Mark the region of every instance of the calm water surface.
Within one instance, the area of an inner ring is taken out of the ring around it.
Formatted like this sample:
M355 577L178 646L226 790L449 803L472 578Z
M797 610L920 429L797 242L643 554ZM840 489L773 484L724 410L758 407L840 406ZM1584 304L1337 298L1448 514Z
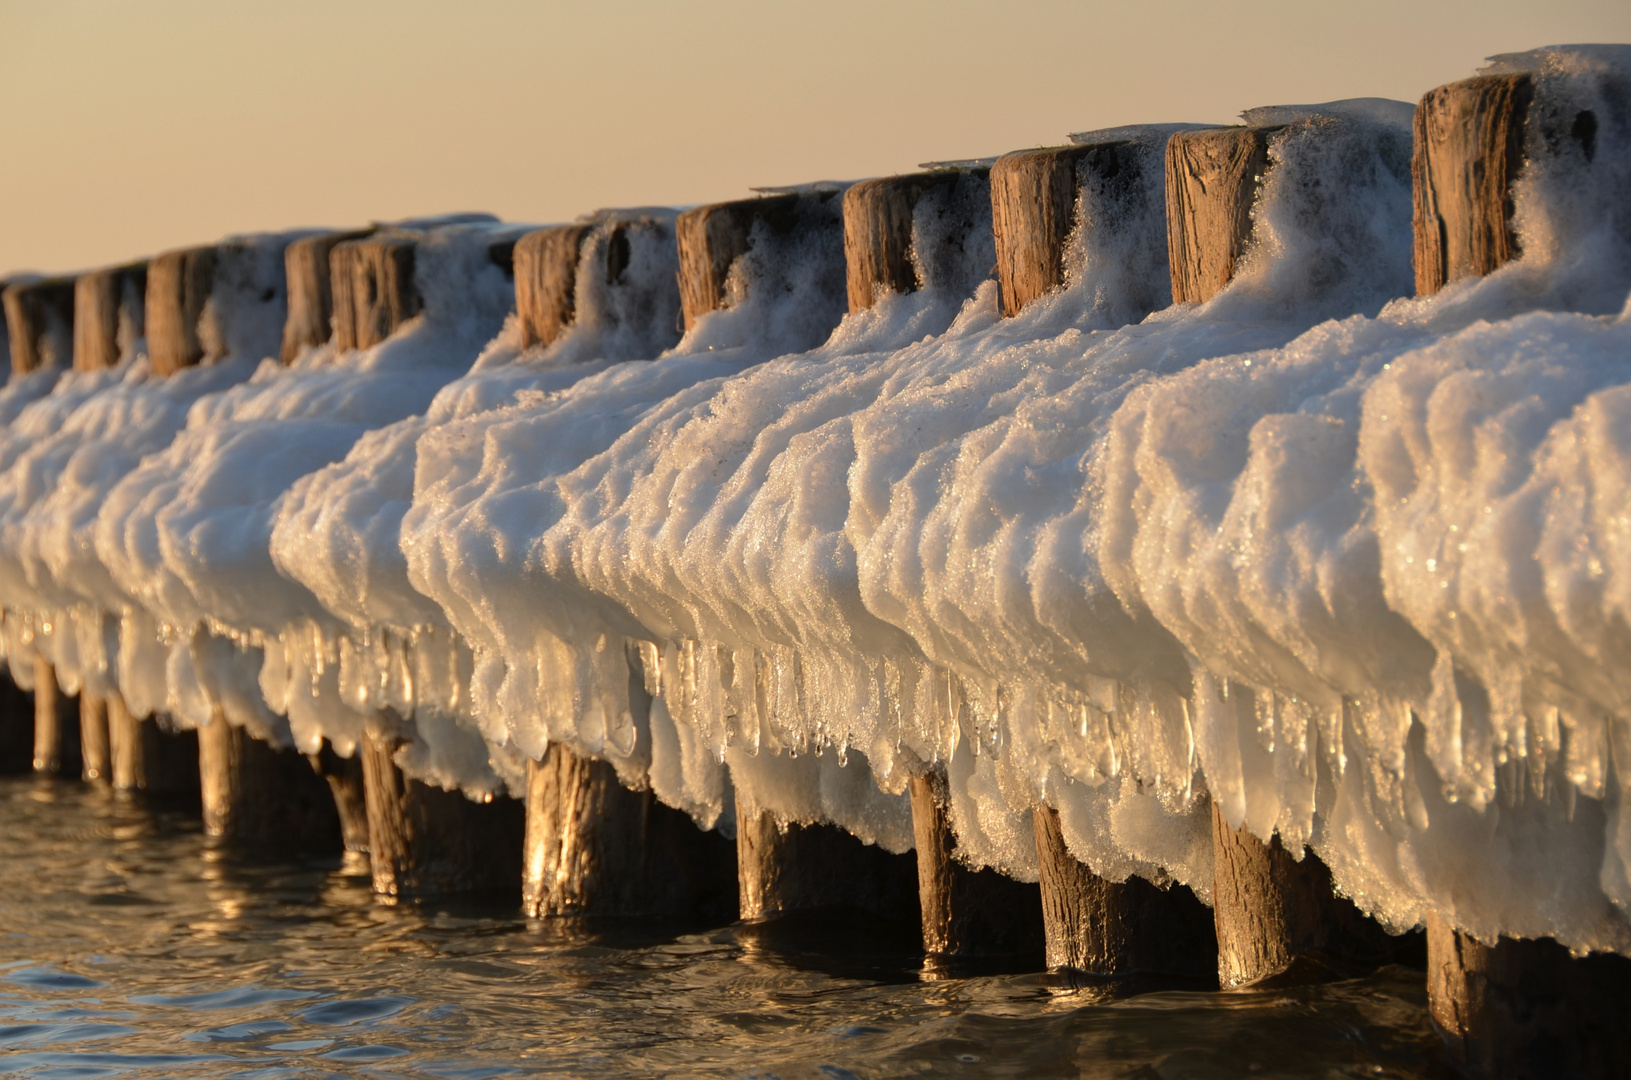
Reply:
M1221 994L1167 991L1111 1000L1054 986L1035 974L934 979L921 974L921 958L899 949L855 949L852 935L805 925L683 933L661 928L528 922L504 911L383 905L354 866L242 864L215 849L191 814L159 811L78 783L0 777L0 1073L43 1077L546 1076L821 1078L936 1076L1191 1078L1234 1077L1436 1077L1443 1074L1418 972L1391 968L1367 979L1290 991Z

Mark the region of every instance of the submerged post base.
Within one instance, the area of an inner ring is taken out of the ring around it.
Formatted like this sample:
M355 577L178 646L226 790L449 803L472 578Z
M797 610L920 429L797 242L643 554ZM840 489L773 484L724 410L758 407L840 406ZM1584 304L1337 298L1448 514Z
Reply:
M51 775L79 776L82 770L78 698L62 694L52 664L42 657L35 657L34 744L33 767L36 772Z
M623 787L610 763L580 756L558 743L549 746L542 761L529 762L522 907L528 916L575 915L651 916L730 921L735 914L735 851L730 841L716 832L704 832L683 812L660 804L651 791L634 791Z
M483 804L472 801L459 792L445 791L405 776L392 760L403 741L392 722L370 723L368 734L360 744L368 826L368 847L375 893L390 897L429 896L520 891L524 815L521 801L501 796Z
M911 855L895 855L860 840L834 825L779 824L770 812L747 810L739 805L737 831L738 900L740 917L745 920L786 912L824 908L849 908L872 913L886 920L907 921L917 912L917 870Z
M206 831L244 848L289 853L335 854L342 848L339 821L328 787L296 750L276 748L255 738L217 713L210 723L198 731L198 763Z

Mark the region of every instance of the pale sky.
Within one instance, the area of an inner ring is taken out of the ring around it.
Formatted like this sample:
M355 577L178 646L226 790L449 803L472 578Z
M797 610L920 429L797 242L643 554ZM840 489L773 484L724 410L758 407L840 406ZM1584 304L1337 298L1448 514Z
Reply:
M1242 108L1374 95L1413 101L1431 87L1473 74L1486 55L1563 42L1631 42L1631 3L1626 0L1373 0L1345 3L1285 0L1231 3L900 0L814 3L612 0L581 4L471 0L0 0L0 271L72 271L242 232L473 210L546 225L606 206L686 205L745 196L750 187L907 172L923 161L976 157L1064 141L1069 132L1139 122L1231 122Z

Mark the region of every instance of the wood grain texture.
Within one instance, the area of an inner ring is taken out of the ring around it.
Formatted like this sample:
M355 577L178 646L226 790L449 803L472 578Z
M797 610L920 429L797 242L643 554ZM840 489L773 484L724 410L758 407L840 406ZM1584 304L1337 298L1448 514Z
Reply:
M401 325L418 314L423 304L414 281L416 240L410 233L384 233L338 243L330 250L330 277L333 305L335 346L342 351L370 347L384 341Z
M471 894L518 894L521 881L524 811L521 800L500 796L487 803L475 803L460 793L441 790L403 775L392 758L402 743L395 720L370 718L368 735L360 744L368 826L368 846L374 889L380 895L395 897Z
M109 369L117 365L125 349L133 345L145 335L146 262L88 272L75 279L73 334L73 368L79 371L93 371Z
M1482 1080L1540 1080L1563 1076L1576 1080L1605 1080L1631 1075L1631 1025L1626 1024L1626 1006L1631 1000L1631 959L1601 953L1577 959L1554 940L1502 939L1488 946L1457 930L1435 915L1428 918L1428 996L1430 1012L1455 1062L1466 1075Z
M1214 870L1213 895L1217 941L1219 983L1226 988L1244 986L1273 978L1314 979L1347 975L1394 960L1401 945L1347 900L1334 895L1330 871L1316 855L1307 851L1296 861L1276 837L1267 845L1247 830L1231 828L1213 805Z
M113 692L106 700L112 783L116 790L138 792L152 796L192 798L199 794L201 782L198 737L196 731L166 732L155 717L137 718L131 715L121 695Z
M331 278L331 252L339 243L368 237L373 230L360 230L328 232L302 238L289 244L284 253L288 311L284 326L280 352L281 361L286 364L294 360L303 349L321 346L329 340L333 332L333 290Z
M612 765L577 755L558 743L550 745L542 761L529 762L522 908L529 917L574 915L649 916L728 922L736 916L735 846L718 832L702 832L687 814L659 803L652 792L623 788Z
M987 956L1042 957L1044 942L1041 895L1037 885L1017 881L990 869L972 870L958 860L954 835L949 822L947 782L939 771L911 779L909 789L913 815L914 837L924 951L932 956L954 958Z
M156 257L148 264L145 306L147 342L154 373L165 377L204 360L205 348L199 333L199 323L214 286L219 253L217 247L207 246L170 251Z
M284 853L334 854L342 850L340 823L329 788L298 751L273 747L232 725L218 711L211 722L198 730L198 762L205 831L244 849Z
M107 700L101 696L82 691L79 697L79 714L81 753L82 757L81 778L87 782L111 783L112 771L108 721Z
M576 282L580 251L592 227L586 223L538 230L525 235L516 242L514 256L516 308L521 327L523 348L552 343L574 323Z
M1520 73L1483 76L1434 89L1423 97L1415 113L1412 171L1414 203L1414 255L1417 294L1429 296L1455 280L1488 274L1520 254L1519 240L1513 227L1513 186L1522 169L1525 122L1534 93L1532 76Z
M1166 177L1169 262L1174 303L1207 301L1229 283L1251 239L1251 211L1263 179L1270 167L1269 144L1276 127L1241 127L1175 133L1167 142Z
M79 776L82 768L78 698L61 693L52 664L43 657L35 656L34 718L34 771L48 775Z
M12 372L22 374L53 367L66 369L71 365L73 353L75 286L72 278L47 278L8 285L0 299L4 307Z
M745 812L739 803L737 829L738 903L741 919L754 919L779 913L830 908L844 908L865 912L884 920L908 921L918 912L916 859L909 855L895 855L873 845L867 845L840 828L824 824L779 824L771 813L754 810Z
M1068 852L1056 810L1044 807L1032 811L1037 847L1048 969L1067 970L1102 977L1157 975L1209 980L1217 967L1217 947L1210 914L1189 888L1176 884L1163 888L1135 876L1119 884L1102 878Z
M1092 151L1090 147L1061 147L1011 153L999 158L990 171L991 199L998 274L1004 317L1016 316L1026 304L1065 283L1065 244L1075 224L1078 163Z

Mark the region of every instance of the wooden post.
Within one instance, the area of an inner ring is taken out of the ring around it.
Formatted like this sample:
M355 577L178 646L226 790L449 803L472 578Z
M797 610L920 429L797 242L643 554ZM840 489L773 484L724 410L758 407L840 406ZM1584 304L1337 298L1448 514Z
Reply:
M205 831L241 847L263 851L331 854L343 850L340 825L331 791L302 755L292 749L279 749L252 737L245 729L231 724L218 710L208 724L198 730L198 759Z
M1251 209L1270 165L1269 142L1279 126L1222 128L1174 133L1166 145L1166 180L1169 261L1174 303L1202 302L1214 296L1232 279L1237 264L1251 239Z
M522 906L529 917L564 915L642 916L729 922L736 914L734 846L719 833L701 831L686 813L660 804L650 790L634 791L623 787L610 763L579 756L558 743L549 746L542 761L529 761Z
M284 253L289 312L284 325L280 356L284 364L292 362L303 349L319 347L331 338L334 312L331 276L331 257L333 248L340 243L368 237L372 230L358 230L347 232L329 232L306 237L289 244Z
M384 341L394 330L419 313L423 305L414 281L416 241L412 234L391 231L337 243L330 252L330 280L332 289L335 345L341 351L371 347Z
M1423 97L1414 116L1413 190L1414 194L1414 259L1418 295L1431 295L1456 279L1486 275L1519 255L1519 242L1511 223L1514 211L1512 187L1522 167L1525 123L1533 93L1532 76L1521 73L1483 76L1434 89Z
M738 899L740 918L747 920L788 912L829 908L853 909L887 920L902 920L918 907L916 861L909 855L894 855L874 845L865 844L841 828L825 824L779 824L772 812L755 810L745 813L739 802L737 828Z
M116 367L124 350L144 336L147 263L136 263L83 273L74 282L73 367L79 371L96 371Z
M1066 848L1057 811L1043 806L1032 812L1036 839L1048 968L1110 978L1145 975L1210 981L1217 969L1217 944L1211 914L1187 887L1175 883L1165 889L1135 876L1119 883L1105 880L1076 859Z
M501 796L484 803L473 802L460 793L441 790L403 775L392 758L403 742L396 719L386 713L370 718L367 736L360 744L368 824L368 846L375 893L391 897L520 892L525 810L519 800Z
M34 771L50 775L79 776L82 770L78 699L62 694L56 680L54 667L44 657L35 656L34 721Z
M331 792L339 819L343 844L346 852L366 855L369 850L368 818L361 752L355 752L351 758L341 758L325 739L319 753L307 756L311 766L326 782Z
M154 373L162 377L203 361L205 348L199 333L199 322L213 289L219 255L217 247L207 246L170 251L155 257L148 266L145 304L147 343Z
M924 951L933 957L958 958L985 956L1040 956L1044 953L1043 911L1039 886L1013 880L991 869L971 870L958 861L947 809L948 791L944 773L935 771L910 780L918 884Z
M12 372L21 375L48 368L68 369L73 353L75 285L71 278L46 278L10 284L0 299L5 309Z
M521 327L523 348L551 344L574 322L576 277L580 250L592 227L586 223L533 231L520 238L514 249L516 305Z
M832 308L819 313L836 327L845 312L846 283L841 188L783 191L756 198L692 208L679 215L675 226L680 265L680 294L685 327L688 332L704 314L738 304L745 296L732 294L733 283L751 289L753 284L740 277L733 280L732 270L761 244L767 245L762 263L773 264L779 253L774 249L786 243L789 255L814 261L818 286L806 302L813 307Z
M131 715L121 695L113 692L105 701L112 783L115 789L163 797L190 797L198 795L201 783L198 735L192 731L172 733L162 731L156 717L137 719Z
M1602 1080L1626 1076L1631 1069L1631 1027L1625 1023L1626 1002L1631 1001L1631 960L1617 955L1595 954L1578 959L1552 939L1501 939L1494 945L1485 945L1433 915L1428 920L1429 1008L1454 1060L1470 1076L1484 1080L1546 1080L1556 1077Z
M78 699L82 764L81 775L86 782L112 783L112 770L107 705L106 699L83 690Z
M1343 976L1388 962L1397 954L1399 944L1348 900L1334 896L1330 871L1316 855L1305 850L1299 862L1283 847L1278 836L1267 844L1245 829L1231 828L1215 803L1212 810L1214 845L1214 912L1217 939L1219 984L1228 989L1279 977L1298 979Z
M871 307L881 292L910 293L931 284L955 289L972 288L973 282L949 280L962 268L943 265L945 252L916 251L914 222L920 201L926 196L938 204L942 215L957 217L949 225L960 237L949 246L959 253L991 235L992 225L990 170L980 165L882 178L854 184L845 191L843 206L848 301L851 314Z

